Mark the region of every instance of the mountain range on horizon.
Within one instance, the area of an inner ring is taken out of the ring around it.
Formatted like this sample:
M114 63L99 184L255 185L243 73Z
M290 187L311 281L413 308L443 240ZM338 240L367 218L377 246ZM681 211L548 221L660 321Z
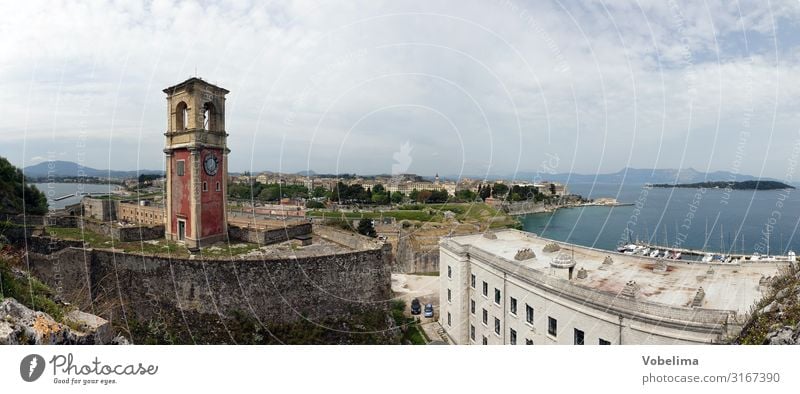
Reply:
M461 178L484 179L491 181L500 179L526 181L540 180L567 183L610 183L617 184L621 183L634 184L657 183L684 183L714 181L734 181L757 180L783 181L779 179L742 174L738 174L728 171L721 171L703 172L692 168L680 169L647 169L626 167L614 173L584 174L571 172L567 173L540 173L529 171L522 171L515 174L489 175L462 175ZM138 170L118 170L98 169L79 165L78 163L67 161L47 161L26 167L22 170L26 176L32 178L42 178L50 176L59 177L77 177L81 169L84 176L96 177L133 178L141 174L164 174L163 170L144 169ZM319 173L312 170L304 170L288 174L308 176L336 175ZM454 180L460 177L455 175L442 175L442 180ZM250 172L254 174L277 172L264 170ZM389 176L386 174L360 174L366 176ZM433 176L422 176L426 179L433 179ZM230 172L235 175L243 172Z

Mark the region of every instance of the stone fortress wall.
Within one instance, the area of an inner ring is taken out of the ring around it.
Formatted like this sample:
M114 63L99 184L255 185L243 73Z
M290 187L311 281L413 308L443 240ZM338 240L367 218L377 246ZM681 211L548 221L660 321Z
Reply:
M373 244L366 238L360 242L361 247L350 252L295 258L290 257L234 259L189 259L152 256L97 249L85 249L69 243L51 243L42 237L42 242L33 242L28 254L32 274L53 288L59 296L83 310L90 310L115 324L124 326L133 322L177 322L184 331L200 330L219 321L227 321L236 316L245 316L267 326L277 324L289 324L304 320L324 324L329 321L346 321L350 316L374 312L385 314L389 309L392 296L389 260L382 245ZM224 323L216 328L226 330ZM335 238L340 234L334 233L328 237ZM203 341L202 333L197 340Z

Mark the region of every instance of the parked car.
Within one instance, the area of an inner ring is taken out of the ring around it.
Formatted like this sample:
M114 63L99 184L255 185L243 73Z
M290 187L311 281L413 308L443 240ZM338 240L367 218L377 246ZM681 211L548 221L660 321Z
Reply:
M429 303L425 305L424 310L424 317L429 318L435 317L434 316L434 309L432 304Z
M419 315L421 312L421 306L420 301L416 298L412 300L411 305L411 313L414 315Z

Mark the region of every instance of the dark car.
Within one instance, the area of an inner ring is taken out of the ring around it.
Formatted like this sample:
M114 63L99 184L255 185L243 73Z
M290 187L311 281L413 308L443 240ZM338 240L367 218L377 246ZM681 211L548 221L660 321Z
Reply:
M429 303L425 305L424 310L424 317L429 318L435 317L434 316L434 309L432 304Z
M415 298L415 299L412 300L411 305L411 312L413 315L417 315L421 313L421 305L419 300Z

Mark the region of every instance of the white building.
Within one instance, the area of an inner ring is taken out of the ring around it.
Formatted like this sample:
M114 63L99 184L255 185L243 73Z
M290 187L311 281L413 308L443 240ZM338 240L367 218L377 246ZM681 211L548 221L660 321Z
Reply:
M544 252L545 246L554 242L517 230L444 238L440 243L440 322L455 344L694 344L715 343L739 332L746 312L762 295L769 277L776 275L780 267L789 263L770 263L712 264L634 256L560 243L560 251Z

